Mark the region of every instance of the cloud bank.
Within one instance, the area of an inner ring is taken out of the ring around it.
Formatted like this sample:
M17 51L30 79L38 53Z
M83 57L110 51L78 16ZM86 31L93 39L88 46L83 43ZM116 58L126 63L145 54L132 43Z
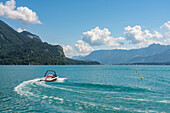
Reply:
M74 56L73 52L73 48L69 45L62 45L64 52L67 57L71 57Z
M23 29L19 28L18 27L17 32L21 33L22 31L26 31L26 29Z
M154 34L151 34L149 30L144 30L143 32L141 26L137 25L133 27L129 26L128 26L124 28L125 32L124 32L126 39L131 41L133 43L131 44L136 44L142 42L147 42L145 41L152 39L150 38L154 38L158 39L163 38L163 35L160 33L156 31L154 31Z
M79 39L74 45L74 47L68 46L65 48L66 56L70 56L70 57L74 56L83 55L83 56L88 54L93 51L97 49L103 49L103 47L109 48L112 49L136 49L149 46L150 45L154 43L156 44L160 44L169 45L170 43L170 21L168 21L161 26L159 32L155 30L152 31L152 32L146 29L142 29L142 27L138 25L134 26L128 26L124 28L124 37L121 37L115 38L111 36L111 33L107 28L101 29L98 27L95 28L85 32L83 32L83 34L80 41ZM160 33L161 29L166 29L165 31ZM69 52L67 48L71 48ZM69 53L70 51L75 54L73 54Z
M110 36L111 34L111 32L106 28L105 27L102 31L99 27L95 27L97 28L92 29L89 31L83 33L82 40L92 46L99 46L103 45L110 46L118 46L120 45L120 41L124 40L124 38L120 37L119 38L115 38Z
M26 7L17 7L16 9L16 4L15 0L9 0L11 1L7 1L4 5L1 1L0 6L0 16L7 18L13 19L14 20L18 20L25 24L41 24L40 19L39 21L38 17L35 12L34 12L30 9Z
M79 40L78 40L75 45L76 50L78 50L78 52L83 53L88 53L94 50L89 44L84 42L85 41Z
M164 28L167 30L170 30L170 21L169 21L165 23L160 27L161 29Z

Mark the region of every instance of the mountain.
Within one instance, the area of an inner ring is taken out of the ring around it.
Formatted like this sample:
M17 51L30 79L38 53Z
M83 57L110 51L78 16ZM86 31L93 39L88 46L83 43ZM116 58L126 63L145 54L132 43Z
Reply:
M137 57L130 60L130 62L136 63L134 62L141 63L156 63L154 62L159 63L170 63L170 49L169 49L167 50L166 50L163 52L157 54L151 55L153 56L141 57Z
M149 61L150 62L159 62L168 61L170 58L170 56L164 57L164 55L162 55L166 53L167 52L165 51L170 49L170 45L167 45L153 44L149 46L149 47L137 49L127 50L121 50L117 49L111 50L99 50L91 52L90 54L80 59L90 61L97 61L103 64L113 64L130 63L136 63L140 62L141 63L145 62L145 63ZM163 57L164 60L155 60L160 58L160 56Z
M41 39L37 36L28 32L25 32L19 33L2 21L0 19L0 65L26 65L30 64L35 65L56 65L83 64L100 64L97 62L89 62L73 60L65 57L63 50L63 48L59 45L51 45L45 42L40 41ZM32 38L29 37L32 36Z
M40 38L38 38L40 37L27 31L23 31L19 34L22 34L34 40L42 42Z
M84 56L78 55L80 56L73 56L72 59L78 60L82 60Z

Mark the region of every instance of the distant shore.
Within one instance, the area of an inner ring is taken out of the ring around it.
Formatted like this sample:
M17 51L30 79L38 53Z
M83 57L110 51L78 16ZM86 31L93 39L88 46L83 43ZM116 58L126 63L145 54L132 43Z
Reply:
M86 63L88 64L56 64L59 65L170 65L170 63L128 63L114 64L101 64L95 63L97 64L94 63L90 64ZM56 65L54 64L0 64L1 65Z
M170 62L166 63L127 63L115 64L111 64L114 65L170 65Z

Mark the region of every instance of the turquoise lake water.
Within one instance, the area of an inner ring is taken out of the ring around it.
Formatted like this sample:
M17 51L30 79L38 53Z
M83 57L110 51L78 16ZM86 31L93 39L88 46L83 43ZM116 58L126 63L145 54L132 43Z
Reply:
M67 66L0 66L0 112L53 112L76 113L87 112L89 113L94 112L98 113L103 112L103 113L112 112L120 113L137 112L159 112L166 113L170 112L170 66L163 66L126 65L108 65L86 66L75 66L69 65ZM56 71L60 78L57 82L48 82L39 81L39 79L43 77L45 72L50 69ZM68 78L64 80L64 78Z

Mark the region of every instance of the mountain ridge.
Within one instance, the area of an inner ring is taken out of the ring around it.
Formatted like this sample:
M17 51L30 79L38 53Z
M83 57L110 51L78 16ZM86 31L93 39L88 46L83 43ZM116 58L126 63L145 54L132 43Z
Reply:
M78 65L89 64L100 64L97 62L89 62L74 60L68 58L64 56L63 48L59 45L52 45L45 42L38 41L34 39L29 37L25 34L21 33L19 33L2 21L0 19L0 65L30 65L28 64L35 65L68 65L75 64L73 65L80 64ZM27 34L37 36L28 32L26 32Z
M97 61L101 63L102 64L114 64L131 63L148 63L144 60L141 59L144 58L142 59L146 58L149 59L149 57L157 57L153 55L157 55L160 54L169 49L170 49L170 45L151 44L150 46L143 48L138 49L124 50L120 49L108 50L97 50L92 52L88 55L84 57L80 57L81 60L90 61ZM169 62L168 58L169 59L170 59L169 56L166 61L167 62ZM158 62L153 60L152 60L149 62ZM159 62L164 62L162 61L161 61ZM137 59L139 60L134 60ZM76 58L75 56L74 58Z
M34 40L42 42L39 36L38 36L27 31L23 31L19 33L22 34Z

